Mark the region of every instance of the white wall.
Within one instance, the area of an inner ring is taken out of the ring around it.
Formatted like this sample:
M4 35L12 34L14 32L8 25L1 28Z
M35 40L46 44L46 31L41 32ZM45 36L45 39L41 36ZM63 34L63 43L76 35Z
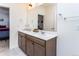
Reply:
M6 25L8 28L9 24L9 10L4 8L1 8L0 6L0 19L3 19L3 21L0 21L0 25Z
M69 18L65 20L64 21L63 17L58 15L60 12L64 17L66 17L79 16L79 12L78 14L79 10L79 4L58 4L57 7L57 16L58 16L57 19L57 29L59 36L58 34L57 45L57 55L65 56L69 56L78 55L79 57L79 17L71 18Z
M14 3L8 4L10 3L6 4L0 4L0 6L9 7L10 9L10 49L14 48L18 46L18 32L19 28L23 28L26 22L26 6L25 8L26 4L21 4L17 3L19 4Z
M18 32L19 28L23 28L24 24L25 26L26 20L26 16L27 18L26 13L26 7L25 6L27 5L23 4L12 4L10 10L10 22L11 26L9 27L11 27L10 31L11 29L10 36L11 34L10 39L10 47L13 48L18 46Z

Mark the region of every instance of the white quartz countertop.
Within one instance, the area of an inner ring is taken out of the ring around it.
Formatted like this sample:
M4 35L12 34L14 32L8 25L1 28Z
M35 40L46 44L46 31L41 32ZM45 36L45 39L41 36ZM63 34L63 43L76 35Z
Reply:
M43 34L39 31L40 32L36 32L24 30L19 30L19 31L32 36L45 40L47 40L51 39L55 37L57 37L57 32L49 31L42 31L45 33Z

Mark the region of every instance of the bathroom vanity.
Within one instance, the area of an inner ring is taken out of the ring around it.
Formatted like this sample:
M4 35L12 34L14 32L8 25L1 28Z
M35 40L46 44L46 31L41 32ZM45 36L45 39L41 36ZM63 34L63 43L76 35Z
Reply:
M57 37L57 33L55 32L44 31L44 33L39 32L27 31L23 30L19 30L18 33L18 43L19 47L26 55L31 56L56 56L56 45L57 43L56 44Z

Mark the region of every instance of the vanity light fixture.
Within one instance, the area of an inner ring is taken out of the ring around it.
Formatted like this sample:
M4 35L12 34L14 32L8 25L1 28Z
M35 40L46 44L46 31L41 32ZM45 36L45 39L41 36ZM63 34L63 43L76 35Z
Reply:
M32 7L32 4L29 4L29 7Z
M28 4L28 8L30 9L34 6L31 4L32 3Z

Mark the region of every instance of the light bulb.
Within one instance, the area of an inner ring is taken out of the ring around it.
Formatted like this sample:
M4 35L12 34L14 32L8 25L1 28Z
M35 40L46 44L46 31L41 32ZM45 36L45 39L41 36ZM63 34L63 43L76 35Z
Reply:
M32 8L32 4L29 4L28 7L30 10Z

